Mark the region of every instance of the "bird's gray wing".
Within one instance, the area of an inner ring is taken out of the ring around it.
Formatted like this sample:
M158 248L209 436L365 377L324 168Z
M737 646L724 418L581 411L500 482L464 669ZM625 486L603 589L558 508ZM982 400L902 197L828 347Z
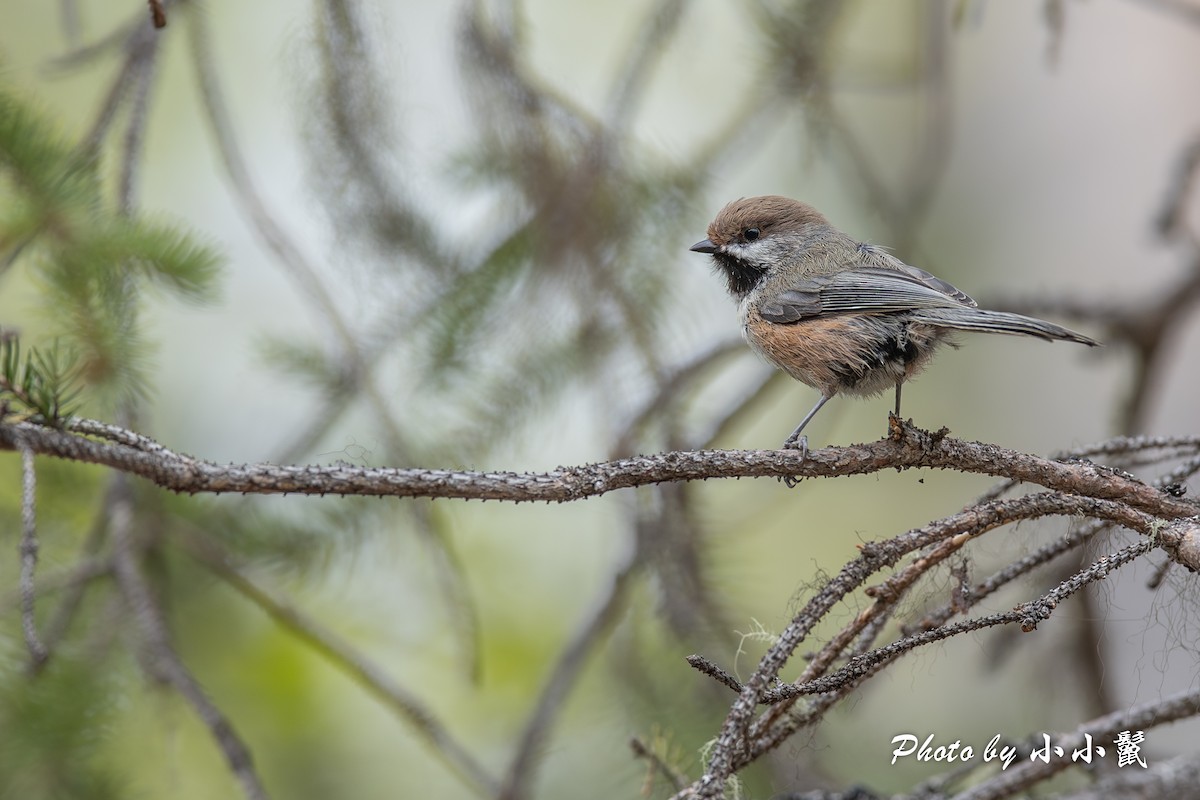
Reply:
M898 271L909 276L918 282L950 297L960 304L972 307L977 307L976 301L968 295L960 290L952 284L922 269L899 262Z
M760 302L759 313L768 322L787 324L806 319L832 316L849 313L880 313L926 309L951 309L974 308L975 302L950 284L924 271L905 266L905 270L870 267L860 267L829 274L817 275L792 284L784 291L766 297Z

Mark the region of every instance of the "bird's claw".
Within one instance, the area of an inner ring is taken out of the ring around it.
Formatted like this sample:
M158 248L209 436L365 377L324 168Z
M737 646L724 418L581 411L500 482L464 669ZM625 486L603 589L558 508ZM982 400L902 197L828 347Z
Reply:
M808 448L807 435L802 435L798 437L789 437L783 444L781 449L788 450L799 449L801 452L801 462L807 460L809 451ZM793 488L799 483L801 479L795 476L787 475L789 476L782 476L778 479L789 488Z
M802 435L798 437L790 437L782 444L781 449L799 449L802 453L802 460L806 459L808 454L808 444L806 435Z

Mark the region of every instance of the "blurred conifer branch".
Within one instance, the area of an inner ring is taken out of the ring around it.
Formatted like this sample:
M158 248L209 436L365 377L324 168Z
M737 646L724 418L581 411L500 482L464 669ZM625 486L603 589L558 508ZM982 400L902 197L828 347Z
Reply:
M8 270L20 260L31 268L40 279L42 309L53 333L60 337L73 365L65 372L65 361L55 353L36 350L24 364L45 386L69 376L88 389L113 399L142 395L146 390L145 356L148 349L133 312L138 293L156 287L187 301L202 302L214 298L219 262L216 253L176 227L133 217L103 201L95 154L70 146L43 115L8 88L0 85L0 180L9 198L0 220L0 259ZM14 341L7 351L6 369L17 366ZM17 376L10 371L5 376L12 384ZM48 406L43 411L61 414Z
M15 332L0 330L0 420L8 421L35 416L52 425L58 425L73 414L80 390L77 384L79 365L56 344L44 351L33 348L22 358L19 339Z

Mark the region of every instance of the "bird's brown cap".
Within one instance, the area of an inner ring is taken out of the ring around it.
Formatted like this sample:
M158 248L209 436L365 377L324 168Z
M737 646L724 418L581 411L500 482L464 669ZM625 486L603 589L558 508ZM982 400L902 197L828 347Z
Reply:
M810 205L784 196L769 195L738 199L727 204L716 216L707 229L708 240L715 249L736 241L746 241L746 231L757 231L754 237L782 231L797 231L808 225L827 225L828 221L823 215Z

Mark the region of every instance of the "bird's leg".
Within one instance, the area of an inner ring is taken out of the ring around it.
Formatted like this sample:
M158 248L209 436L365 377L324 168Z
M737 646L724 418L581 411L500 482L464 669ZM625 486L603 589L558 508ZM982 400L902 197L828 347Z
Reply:
M899 435L903 428L904 423L900 415L902 382L898 380L896 383L896 390L895 409L894 414L889 415L889 422L887 436Z
M806 458L807 456L807 437L802 435L802 431L809 422L830 398L830 395L822 395L816 404L782 445L782 449L800 449Z
M804 418L782 446L783 449L799 449L801 453L801 461L807 460L808 451L807 437L802 434L803 429L829 399L829 395L822 395L816 404ZM798 484L800 479L794 476L783 476L779 479L789 488L793 488Z

